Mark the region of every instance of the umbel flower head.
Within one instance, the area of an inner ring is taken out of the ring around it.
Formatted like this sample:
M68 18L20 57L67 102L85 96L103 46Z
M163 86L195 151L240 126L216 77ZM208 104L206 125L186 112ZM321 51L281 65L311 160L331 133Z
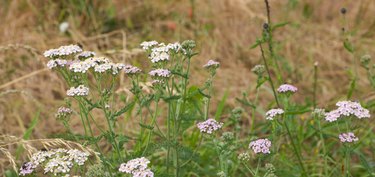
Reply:
M260 76L262 76L265 71L265 66L263 65L258 65L254 66L251 70L253 72L257 75Z
M266 119L268 120L272 120L278 115L282 115L284 112L284 110L279 108L275 109L272 109L266 112Z
M52 59L51 61L50 59L47 63L47 67L50 69L52 69L58 67L63 67L68 64L68 61L67 60L57 59Z
M69 150L60 148L58 149L54 149L46 151L38 151L32 155L29 162L23 164L20 170L19 175L24 176L30 174L34 172L36 168L41 167L44 169L44 174L50 173L56 176L62 176L70 174L71 169L74 165L81 166L87 161L90 154L86 152L75 149L71 149Z
M332 122L337 120L340 118L352 116L356 117L359 119L366 118L370 118L370 115L369 110L366 109L361 106L358 102L346 101L340 101L336 103L336 106L338 106L338 108L325 114L325 119L330 122Z
M58 57L63 57L75 54L82 52L82 48L77 45L69 45L65 46L62 46L58 48L54 49L51 49L44 52L44 56L52 59Z
M143 50L148 50L155 46L159 44L157 41L145 41L141 43L140 46L141 46Z
M197 126L200 130L200 132L211 134L215 131L216 131L222 127L223 123L219 122L218 122L214 119L211 118L203 122L199 122L197 125Z
M210 60L204 65L203 66L204 68L209 69L215 69L219 67L220 65L220 63L216 61L212 60Z
M148 168L148 165L150 162L147 158L143 157L139 158L133 159L126 163L122 163L120 166L119 171L125 173L132 174L133 176L134 177L153 177L154 175L152 171Z
M130 65L125 65L124 70L125 73L130 75L134 75L140 73L141 73L142 70L137 67Z
M84 86L85 85L80 85L77 87L72 87L68 90L67 91L67 95L70 96L87 96L89 92L89 88Z
M277 90L279 93L293 93L297 92L298 88L297 90L297 87L294 86L289 84L283 84L282 86L281 84Z
M80 53L77 55L78 60L79 59L86 59L92 57L93 57L97 54L95 52L89 51L84 51Z
M347 133L343 133L339 135L339 137L340 141L344 143L348 143L355 142L359 140L354 134L355 133L349 132Z
M56 118L61 119L66 117L73 113L73 111L69 108L65 107L61 107L59 108L58 109L58 110L55 116Z
M260 139L250 142L249 147L250 148L254 151L254 153L258 154L259 153L268 154L270 153L271 141L267 139Z
M150 71L149 74L150 75L154 77L157 77L166 78L170 77L171 73L168 69L157 69Z

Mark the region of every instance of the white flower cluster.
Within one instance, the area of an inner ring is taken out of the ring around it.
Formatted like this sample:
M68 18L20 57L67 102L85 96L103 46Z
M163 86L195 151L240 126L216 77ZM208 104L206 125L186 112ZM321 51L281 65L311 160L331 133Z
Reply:
M85 59L93 57L97 54L96 53L91 51L84 51L80 53L77 55L77 58L81 59Z
M370 118L370 115L369 110L366 109L361 106L358 102L346 101L340 101L336 103L336 106L338 106L338 108L325 114L325 119L330 122L332 122L338 120L338 119L343 117L354 116L358 118L359 119L366 118Z
M284 112L284 110L279 108L275 109L272 109L266 112L266 119L269 120L273 120L275 116L280 115L282 115Z
M132 75L133 74L137 74L141 72L141 71L142 70L137 67L130 65L125 65L124 70L125 73L128 74Z
M52 59L51 61L50 59L47 63L47 67L50 69L52 69L56 67L63 67L68 64L68 61L67 60L59 59Z
M220 63L216 61L212 60L210 60L204 65L203 66L203 67L208 69L211 68L216 68L220 66Z
M54 49L51 49L44 52L44 56L50 58L63 57L75 54L82 52L82 48L77 45L68 45L66 46L62 46L58 48Z
M151 54L150 52L149 58L150 58L152 63L156 63L162 61L168 61L170 58L170 52L179 52L182 48L181 44L177 42L173 43L170 43L166 45L163 43L159 43L156 41L145 41L140 44L143 50L150 50L151 48Z
M297 92L298 88L297 90L297 87L294 86L289 84L283 84L282 86L281 84L277 90L279 93L289 93L287 92L291 93L289 92L293 93Z
M140 46L141 46L143 50L148 50L153 47L159 44L158 43L157 41L145 41L141 43Z
M154 77L162 77L166 78L170 77L171 73L168 69L157 69L150 71L149 74L150 75Z
M55 115L56 118L62 118L67 116L71 114L72 114L73 111L69 108L65 107L60 107Z
M75 96L87 96L89 93L89 88L84 86L85 85L80 85L77 87L72 87L68 90L67 91L67 95L72 97Z
M83 61L76 61L71 64L69 68L72 71L76 73L85 73L91 68L93 68L95 72L99 73L103 73L111 70L112 74L118 74L119 71L125 67L125 65L121 63L112 63L108 58L102 57L96 57L94 58L89 58Z
M133 159L126 163L122 163L120 166L119 171L125 173L132 174L133 176L134 177L153 177L154 175L154 174L148 167L148 165L150 162L147 158L143 157L139 158Z
M250 142L249 147L250 148L254 151L254 153L258 154L259 153L268 154L270 153L271 141L267 139L260 139Z
M82 166L87 161L90 154L76 149L72 149L68 150L60 148L58 149L54 149L47 151L40 151L33 154L30 159L30 162L25 163L21 168L19 175L24 176L33 173L36 168L40 166L44 167L44 174L51 173L56 176L68 175L70 174L65 174L70 172L71 168L75 165Z
M211 134L215 131L221 128L223 124L224 123L218 122L214 119L211 118L203 122L199 122L197 125L197 126L200 130L200 132L202 132L206 133Z
M343 133L339 135L339 137L340 141L344 143L347 142L349 143L358 141L359 139L353 134L355 133L349 132L347 133Z

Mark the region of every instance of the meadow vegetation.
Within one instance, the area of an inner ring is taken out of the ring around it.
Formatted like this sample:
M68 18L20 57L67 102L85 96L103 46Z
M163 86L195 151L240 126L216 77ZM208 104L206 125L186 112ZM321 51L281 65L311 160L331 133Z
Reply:
M248 176L266 177L283 176L375 176L374 123L371 115L374 111L375 65L371 56L374 51L375 22L371 16L375 11L375 2L370 0L352 1L296 0L274 1L270 0L196 1L163 1L36 1L18 0L0 2L1 27L0 52L0 72L3 76L0 80L0 172L4 176L132 176L136 177L171 176L217 176L221 177Z

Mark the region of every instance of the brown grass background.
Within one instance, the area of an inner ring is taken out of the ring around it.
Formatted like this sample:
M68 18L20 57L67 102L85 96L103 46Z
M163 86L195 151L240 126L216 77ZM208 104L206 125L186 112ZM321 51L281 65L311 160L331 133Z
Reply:
M215 102L220 100L226 90L230 93L226 107L231 108L239 105L235 100L244 91L248 91L250 100L253 96L256 78L250 70L254 66L261 63L259 49L250 49L250 47L261 34L262 26L266 18L264 0L148 0L83 1L83 7L71 1L33 0L2 0L0 4L0 95L0 134L8 134L21 137L34 116L39 110L41 119L37 127L33 132L32 138L44 138L54 133L62 132L63 127L54 118L55 111L62 105L67 87L57 74L45 68L46 59L41 55L44 50L73 43L81 43L84 48L110 57L114 60L147 65L147 58L137 50L139 43L145 40L157 40L163 42L173 42L188 39L197 40L199 54L193 61L193 84L203 83L207 75L200 67L209 59L216 59L222 63L215 82ZM276 50L281 59L283 75L287 82L300 88L294 99L298 102L302 102L306 99L311 99L313 78L312 74L314 62L319 62L318 101L320 107L330 106L340 98L344 98L349 87L350 77L347 70L352 67L353 57L342 47L342 26L354 33L350 39L356 47L355 60L359 60L361 54L374 54L375 17L375 0L270 0L273 23L289 21L289 25L275 31ZM365 70L359 67L360 78L353 98L364 101L372 98L373 92L365 76ZM273 95L265 88L261 95L262 108L266 108ZM59 31L59 24L64 21L70 24L68 33L64 34ZM349 11L344 18L340 13L341 7L346 7ZM293 6L294 1L299 2Z

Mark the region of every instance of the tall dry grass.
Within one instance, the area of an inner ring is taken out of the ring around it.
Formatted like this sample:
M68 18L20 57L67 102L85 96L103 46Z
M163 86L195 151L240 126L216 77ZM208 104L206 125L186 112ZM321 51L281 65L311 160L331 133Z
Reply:
M115 60L133 63L146 63L138 56L139 52L136 48L141 41L149 39L172 42L185 39L196 39L201 54L193 63L193 68L199 68L208 57L214 56L222 65L215 84L217 95L223 95L225 91L229 92L229 107L234 105L236 97L241 96L241 91L253 89L256 77L249 70L260 61L260 51L250 50L249 46L261 35L261 27L265 20L265 8L262 0L244 0L170 1L164 0L142 1L135 0L93 1L86 0L84 4L75 4L68 1L22 0L6 0L0 2L0 75L0 120L0 134L10 134L21 137L35 113L40 111L42 120L33 132L33 138L46 138L49 134L60 132L63 128L53 117L55 110L63 101L66 87L57 75L45 69L45 60L40 54L47 49L70 43L80 43L86 49L96 51L100 50ZM300 0L271 1L272 22L290 21L289 25L275 32L276 41L284 41L276 46L287 81L293 83L304 90L296 95L297 102L307 95L312 95L313 67L314 62L319 62L319 84L318 93L321 98L320 106L331 104L338 95L345 95L350 78L347 69L351 62L350 55L342 49L342 26L355 32L352 39L357 48L357 59L361 54L374 54L375 19L372 17L375 12L375 1L371 0ZM374 95L366 78L360 78L355 97L362 100L371 99ZM70 25L68 34L64 34L59 31L59 24L66 20ZM202 72L196 71L194 77L196 82L203 82ZM339 13L342 7L346 7L348 11L345 21ZM273 98L269 96L261 96L260 100L264 102ZM363 69L359 73L366 73Z

